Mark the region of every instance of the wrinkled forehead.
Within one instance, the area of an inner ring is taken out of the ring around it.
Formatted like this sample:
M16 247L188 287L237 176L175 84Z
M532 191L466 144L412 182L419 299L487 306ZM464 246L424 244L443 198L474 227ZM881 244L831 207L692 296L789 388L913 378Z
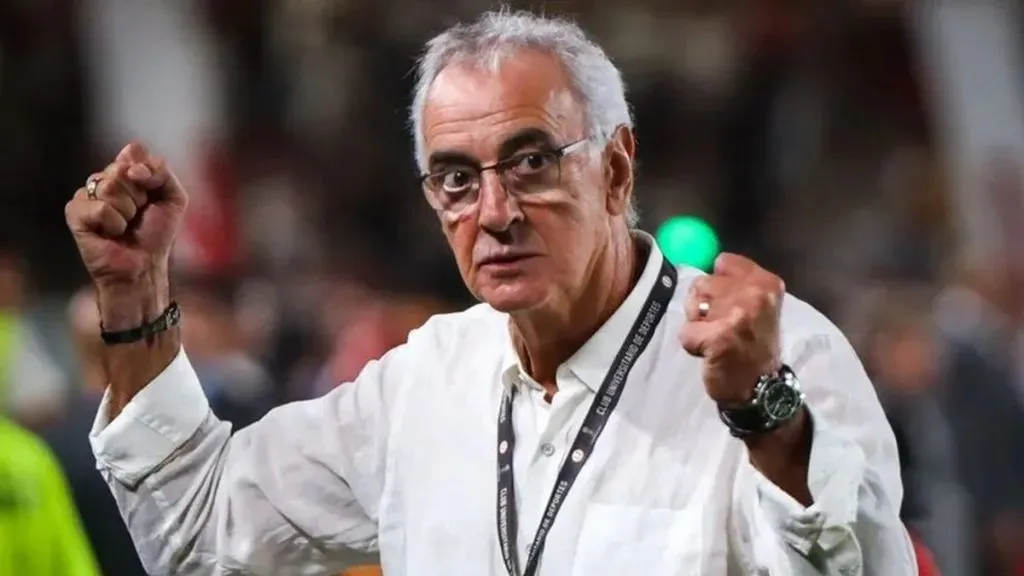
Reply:
M585 109L572 86L565 68L552 56L535 50L522 50L493 63L470 60L456 61L444 68L432 84L427 96L423 112L423 133L428 157L440 149L455 149L484 161L491 161L508 139L526 130L546 133L554 143L562 144L585 137Z

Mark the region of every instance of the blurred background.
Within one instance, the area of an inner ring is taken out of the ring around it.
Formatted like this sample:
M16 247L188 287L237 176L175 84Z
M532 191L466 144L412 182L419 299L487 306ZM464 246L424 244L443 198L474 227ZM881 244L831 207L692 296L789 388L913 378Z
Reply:
M130 140L139 139L167 158L192 195L187 228L177 247L176 295L186 311L183 337L216 412L240 428L281 402L314 396L353 377L365 362L397 344L430 315L470 303L435 221L418 188L406 123L414 59L424 40L458 19L470 19L494 4L479 0L178 0L0 0L0 368L0 405L9 420L34 433L60 468L75 509L56 521L81 527L100 574L118 576L142 573L90 451L87 436L103 386L95 305L61 212L66 200ZM1016 2L997 0L566 0L512 5L576 17L624 71L636 117L640 160L638 194L643 228L654 232L673 259L701 266L720 249L743 252L784 276L791 291L828 313L858 347L900 440L906 489L903 518L949 576L1024 574L1024 43L1024 12ZM11 442L0 445L0 521L17 511L16 493L36 483ZM10 553L5 575L28 573Z

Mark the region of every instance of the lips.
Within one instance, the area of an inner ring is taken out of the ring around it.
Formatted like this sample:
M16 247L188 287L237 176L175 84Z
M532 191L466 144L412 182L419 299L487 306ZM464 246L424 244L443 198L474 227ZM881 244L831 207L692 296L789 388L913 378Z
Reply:
M481 267L491 265L504 265L513 264L536 256L535 254L523 253L509 253L505 254L498 254L489 256L479 261L477 265Z

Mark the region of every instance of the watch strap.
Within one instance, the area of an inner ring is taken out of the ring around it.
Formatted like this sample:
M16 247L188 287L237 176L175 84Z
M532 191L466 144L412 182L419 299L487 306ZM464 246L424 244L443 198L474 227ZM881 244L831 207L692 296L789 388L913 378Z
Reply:
M177 303L172 301L166 310L154 320L132 329L117 331L108 331L104 329L101 322L101 338L105 344L110 345L129 344L148 340L159 334L179 325L181 320L181 312Z
M745 438L757 434L769 431L771 422L762 413L758 406L753 405L741 406L743 407L726 408L719 406L718 410L720 419L727 427L733 436L739 438Z
M761 376L755 386L754 397L748 404L741 406L727 406L719 405L718 410L720 418L733 436L741 439L773 430L786 423L794 415L798 412L803 400L795 374L789 366L784 364L775 372ZM790 387L792 393L798 396L796 408L792 414L785 418L776 418L769 413L770 407L765 406L766 399L766 392L771 388L780 385Z

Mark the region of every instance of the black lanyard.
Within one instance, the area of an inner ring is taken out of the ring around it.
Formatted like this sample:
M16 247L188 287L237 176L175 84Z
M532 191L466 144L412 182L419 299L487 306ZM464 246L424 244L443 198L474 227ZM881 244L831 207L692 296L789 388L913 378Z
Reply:
M618 402L628 375L637 360L651 340L654 330L664 313L672 297L677 280L677 270L663 259L660 273L644 305L606 375L572 444L572 449L559 470L556 481L528 554L525 570L520 572L518 568L518 552L516 546L518 523L513 473L513 460L515 437L512 421L512 404L515 391L503 394L498 421L498 469L497 524L500 548L509 576L534 576L550 529L568 493L582 468L592 453L598 439Z

